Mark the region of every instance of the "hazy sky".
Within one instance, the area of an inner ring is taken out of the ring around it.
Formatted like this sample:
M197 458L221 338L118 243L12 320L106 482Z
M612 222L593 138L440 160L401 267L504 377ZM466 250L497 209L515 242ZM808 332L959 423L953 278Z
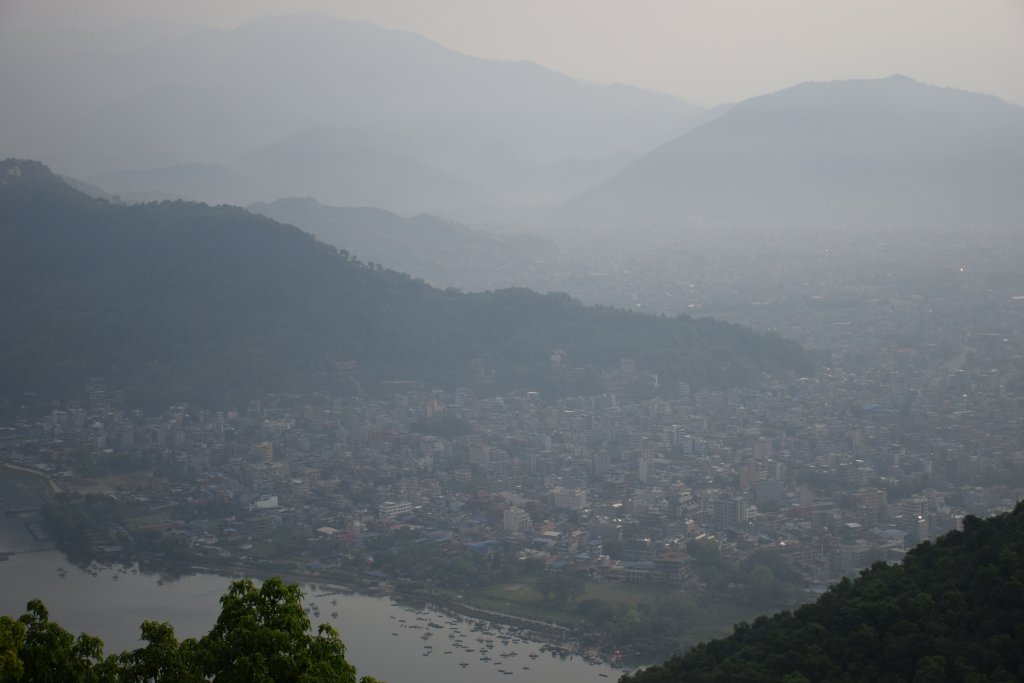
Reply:
M698 104L713 105L776 90L802 81L885 76L900 72L922 81L994 94L1024 105L1024 0L589 0L0 0L0 35L50 28L104 29L147 18L196 25L234 26L259 16L310 10L420 33L448 47L480 57L531 60L587 81L627 83L671 93Z

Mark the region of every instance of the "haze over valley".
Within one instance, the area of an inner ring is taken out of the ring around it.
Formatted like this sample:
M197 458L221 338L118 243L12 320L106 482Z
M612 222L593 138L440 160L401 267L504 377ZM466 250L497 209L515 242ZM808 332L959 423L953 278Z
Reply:
M1024 204L1024 14L1012 3L988 3L984 12L942 2L635 3L509 3L324 0L181 2L0 2L0 505L0 680L340 680L437 680L696 681L998 681L1024 678L1024 651L1017 637L1024 488ZM93 632L121 653L64 630Z

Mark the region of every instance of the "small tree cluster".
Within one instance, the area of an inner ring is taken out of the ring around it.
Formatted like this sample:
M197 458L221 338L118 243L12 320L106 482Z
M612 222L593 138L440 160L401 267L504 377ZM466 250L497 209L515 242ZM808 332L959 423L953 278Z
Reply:
M345 659L345 648L336 630L322 623L315 634L301 606L302 593L297 585L286 585L280 578L271 578L258 587L248 579L233 582L221 601L222 609L216 624L205 637L178 641L170 624L150 621L141 624L142 639L148 644L135 650L104 656L102 640L84 633L76 637L51 620L42 601L32 600L21 618L0 617L0 683L29 682L50 683L197 683L211 680L220 683L357 683L356 669ZM370 677L362 677L358 683L377 683Z

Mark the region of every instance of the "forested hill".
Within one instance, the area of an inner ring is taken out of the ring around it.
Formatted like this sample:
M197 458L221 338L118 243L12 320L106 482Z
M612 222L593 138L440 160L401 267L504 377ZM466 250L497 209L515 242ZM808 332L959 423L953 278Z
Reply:
M876 564L852 581L845 579L833 587L815 603L736 627L733 636L699 645L684 656L622 678L622 683L789 682L939 683L948 681L1007 682L1024 680L1024 503L1017 504L1015 511L984 520L967 516L963 531L953 531L933 543L925 542L911 551L901 565Z
M231 207L178 202L124 206L96 199L72 189L37 161L0 161L0 394L9 399L30 391L45 396L67 396L97 375L128 391L130 399L144 404L180 399L218 406L258 392L330 389L351 379L350 360L358 363L357 377L365 386L379 380L416 380L447 387L485 383L490 390L533 389L548 392L573 391L624 356L634 356L640 369L659 373L663 384L685 379L696 386L734 386L755 380L763 372L808 371L806 356L794 343L707 319L653 317L605 308L585 307L565 295L508 290L473 295L435 289L399 273L369 266L293 227ZM575 374L551 372L549 358L555 348L566 352L566 365L587 369Z
M453 287L478 291L498 286L489 283L521 283L524 276L545 268L545 264L554 261L559 248L554 244L536 236L502 236L489 234L428 214L405 217L378 208L325 206L310 198L282 198L269 203L257 203L246 207L251 211L281 222L296 226L328 244L355 251L361 260L380 263L386 267L410 274L440 288Z

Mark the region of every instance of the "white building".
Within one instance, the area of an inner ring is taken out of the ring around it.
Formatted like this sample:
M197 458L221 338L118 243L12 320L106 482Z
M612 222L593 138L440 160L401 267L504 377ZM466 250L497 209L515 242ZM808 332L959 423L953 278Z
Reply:
M393 519L402 515L413 512L413 505L407 501L394 502L396 501L383 501L379 507L379 517L382 519Z
M587 492L583 489L569 489L557 487L552 490L553 502L555 507L576 510L582 510L586 508L587 504Z
M504 509L503 516L503 525L505 530L514 533L521 533L530 529L532 524L530 516L524 509L514 506Z

